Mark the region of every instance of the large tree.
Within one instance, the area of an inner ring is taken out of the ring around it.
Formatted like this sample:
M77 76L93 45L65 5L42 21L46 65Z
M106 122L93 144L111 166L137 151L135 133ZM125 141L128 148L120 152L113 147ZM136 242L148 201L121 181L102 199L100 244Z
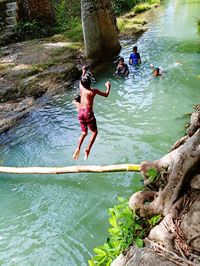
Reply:
M111 0L81 0L81 10L82 18L83 32L85 44L85 48L87 57L99 61L105 61L108 57L110 58L116 55L120 50L120 46L118 32L116 24L116 19L114 15Z

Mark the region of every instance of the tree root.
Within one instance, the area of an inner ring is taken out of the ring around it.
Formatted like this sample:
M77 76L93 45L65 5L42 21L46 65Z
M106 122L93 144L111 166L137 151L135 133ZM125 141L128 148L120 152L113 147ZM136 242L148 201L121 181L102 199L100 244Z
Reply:
M167 173L166 178L167 183L165 187L157 193L153 192L143 192L137 193L131 201L130 204L131 209L137 210L139 214L143 217L150 217L154 215L161 214L165 216L169 211L178 198L184 183L190 171L200 159L200 129L198 129L193 135L186 140L185 144L180 146L176 149L172 151L159 160L153 162L145 161L141 164L141 171L146 181L148 178L148 171L153 168L160 172L164 171ZM146 201L153 200L149 203L144 204L145 200Z
M150 247L154 249L154 251L158 253L162 256L178 265L182 266L184 265L188 265L195 266L200 262L199 259L200 258L194 257L196 260L195 262L191 262L189 259L185 258L184 258L180 256L176 253L171 251L159 244L152 241L148 239L147 239L144 241L148 244L150 244Z
M162 255L173 261L179 265L193 265L200 264L200 258L194 254L194 251L190 245L191 240L187 243L184 235L180 227L182 217L190 208L200 191L190 191L189 181L194 177L198 177L200 172L199 166L200 158L200 105L198 105L191 117L190 125L187 131L187 135L182 138L175 143L171 152L160 159L152 162L148 161L141 162L141 172L144 178L144 183L153 190L140 191L131 196L129 203L130 208L142 217L148 218L158 214L160 214L164 217L162 221L151 230L147 242ZM149 174L149 170L153 168L158 172L159 176L153 184L150 183Z

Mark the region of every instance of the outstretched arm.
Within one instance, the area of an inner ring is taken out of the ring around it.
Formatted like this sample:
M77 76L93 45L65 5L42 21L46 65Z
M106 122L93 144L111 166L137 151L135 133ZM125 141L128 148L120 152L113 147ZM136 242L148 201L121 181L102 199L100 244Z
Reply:
M107 88L106 92L104 92L100 90L96 89L94 90L96 94L97 94L104 97L108 97L108 96L110 92L111 84L108 80L105 84L106 88Z

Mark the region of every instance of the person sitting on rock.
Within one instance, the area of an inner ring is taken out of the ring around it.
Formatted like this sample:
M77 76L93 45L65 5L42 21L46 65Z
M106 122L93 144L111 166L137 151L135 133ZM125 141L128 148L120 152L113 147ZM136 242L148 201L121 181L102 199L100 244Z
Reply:
M121 56L118 60L118 64L117 69L114 75L117 77L123 77L121 76L127 77L129 75L129 71L128 66L124 61L124 58L122 57Z
M133 51L130 55L129 60L129 64L132 65L137 65L141 64L141 60L140 55L137 51L138 50L137 46L134 46L133 49Z

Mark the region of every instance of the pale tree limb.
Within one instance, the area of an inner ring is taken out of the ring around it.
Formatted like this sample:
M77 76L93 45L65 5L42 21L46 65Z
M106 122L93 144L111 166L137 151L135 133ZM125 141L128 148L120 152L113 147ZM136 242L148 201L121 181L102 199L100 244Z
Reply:
M12 167L0 166L0 173L25 174L63 174L72 173L95 172L99 173L110 172L127 172L125 171L139 172L140 170L140 165L134 164L120 164L118 165L108 165L98 166L94 165L88 166L76 166L56 167Z

